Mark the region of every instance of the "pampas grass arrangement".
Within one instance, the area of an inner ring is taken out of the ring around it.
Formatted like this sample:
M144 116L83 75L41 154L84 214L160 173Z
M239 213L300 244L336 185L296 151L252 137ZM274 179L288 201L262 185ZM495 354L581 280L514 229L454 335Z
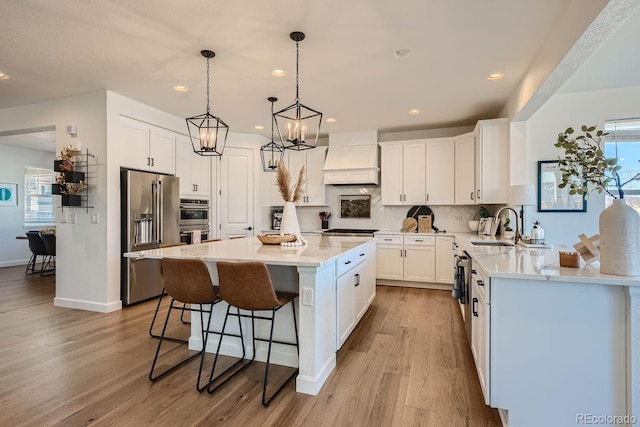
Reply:
M305 168L303 165L299 172L297 181L293 189L291 186L291 177L289 171L284 163L285 162L278 162L276 182L277 182L278 189L283 199L283 200L298 203L302 200L304 188L303 187L305 180Z

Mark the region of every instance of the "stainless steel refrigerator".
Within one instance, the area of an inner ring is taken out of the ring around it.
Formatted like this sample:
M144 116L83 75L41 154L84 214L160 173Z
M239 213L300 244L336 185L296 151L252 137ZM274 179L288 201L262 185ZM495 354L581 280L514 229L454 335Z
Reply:
M121 203L122 253L157 248L162 244L180 243L179 220L179 177L139 171L121 169ZM160 295L163 288L163 282L161 278L159 260L134 260L123 256L121 263L121 299L125 306Z

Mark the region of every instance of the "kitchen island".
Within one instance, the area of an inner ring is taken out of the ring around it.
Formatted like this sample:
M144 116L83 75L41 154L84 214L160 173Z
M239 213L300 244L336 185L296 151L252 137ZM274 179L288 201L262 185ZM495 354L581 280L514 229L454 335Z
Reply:
M455 239L471 256L473 270L470 287L472 310L472 351L486 403L498 409L509 426L564 426L580 424L630 425L640 420L640 277L629 277L601 274L596 265L587 265L581 260L581 268L560 267L559 252L567 249L561 247L537 248L473 245L474 241L483 240L480 236L460 232Z
M308 244L301 247L283 247L279 245L262 245L256 237L252 237L127 253L124 255L133 259L160 259L165 257L203 260L209 268L213 282L217 283L216 261L254 261L266 263L276 290L299 292L300 297L296 301L296 311L298 316L299 356L295 355L295 349L272 350L272 362L290 366L299 365L299 374L296 380L296 391L316 396L336 364L336 352L346 339L375 297L375 240L370 237L318 236L307 236ZM293 327L288 314L284 313L276 317L275 333L279 339L292 341ZM202 349L199 321L193 321L189 348ZM211 329L221 330L226 304L216 304ZM222 353L236 356L242 353L239 345L228 344L224 340ZM256 352L256 360L266 360L266 346L258 345ZM215 351L218 337L210 334L207 351ZM269 333L257 322L256 334L262 336ZM252 349L247 348L249 357Z

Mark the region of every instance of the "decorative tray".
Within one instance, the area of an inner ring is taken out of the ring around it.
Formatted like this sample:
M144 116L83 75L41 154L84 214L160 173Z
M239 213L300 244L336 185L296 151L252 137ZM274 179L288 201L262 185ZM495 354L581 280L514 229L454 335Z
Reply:
M269 234L265 235L258 235L256 236L262 244L269 245L278 245L284 242L292 242L296 241L296 236L292 234L287 234L283 235L277 234Z

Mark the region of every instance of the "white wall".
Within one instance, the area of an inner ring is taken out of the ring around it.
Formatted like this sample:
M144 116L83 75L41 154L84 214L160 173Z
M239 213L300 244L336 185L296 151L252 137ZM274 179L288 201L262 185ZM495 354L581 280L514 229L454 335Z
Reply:
M53 169L54 153L5 145L0 145L0 183L18 183L18 206L10 206L0 207L0 236L2 236L2 243L0 247L0 267L26 265L31 255L27 240L16 240L15 236L23 236L26 231L24 227L24 180L25 166L36 166Z
M602 130L605 120L620 118L640 117L640 87L636 87L555 95L527 121L527 136L528 182L537 184L537 162L541 160L554 160L563 154L562 150L554 147L558 133L562 132L568 127L578 128L582 125L597 125ZM587 213L539 213L535 207L529 208L526 214L525 230L529 228L534 220L539 220L545 230L545 236L548 242L570 246L578 242L577 235L584 233L588 236L598 233L598 217L604 206L604 196L594 193L588 198Z

